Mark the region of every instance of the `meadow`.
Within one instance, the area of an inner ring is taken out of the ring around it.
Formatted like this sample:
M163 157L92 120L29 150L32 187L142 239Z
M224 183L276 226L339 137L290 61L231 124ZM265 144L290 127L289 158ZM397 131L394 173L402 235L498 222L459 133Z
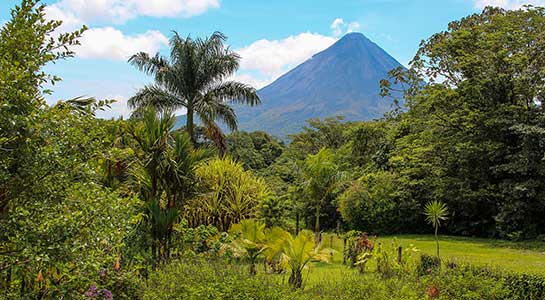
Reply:
M511 271L516 273L545 275L545 242L537 241L531 241L517 242L493 239L474 238L450 236L439 236L442 259L462 264L468 264L495 269ZM323 240L324 248L333 249L333 259L328 262L312 262L305 272L309 274L306 283L309 287L316 283L339 280L358 272L342 264L343 240L335 234L325 234ZM433 235L392 235L378 238L376 242L387 243L395 243L403 247L414 247L418 249L418 254L425 253L433 256L436 250L435 239ZM373 272L373 266L369 266ZM413 258L417 259L418 255Z

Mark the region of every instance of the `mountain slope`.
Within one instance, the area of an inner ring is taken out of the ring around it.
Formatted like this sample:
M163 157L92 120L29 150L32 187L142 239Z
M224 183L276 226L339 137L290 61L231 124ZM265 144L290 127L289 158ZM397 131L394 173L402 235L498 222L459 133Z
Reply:
M239 129L249 131L262 130L283 138L292 133L296 132L305 125L305 121L311 118L321 118L340 115L345 116L346 120L367 120L378 118L391 109L391 99L384 99L379 96L379 83L381 79L387 78L387 73L401 64L361 33L349 33L327 49L319 53L282 76L275 81L258 92L263 104L255 107L234 106L239 118Z

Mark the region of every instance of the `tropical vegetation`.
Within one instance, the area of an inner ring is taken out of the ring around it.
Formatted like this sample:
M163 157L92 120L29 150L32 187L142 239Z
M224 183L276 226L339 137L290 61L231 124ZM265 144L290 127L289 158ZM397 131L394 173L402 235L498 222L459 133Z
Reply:
M530 7L510 11L490 7L449 24L448 29L424 40L408 68L394 69L380 84L383 97L399 97L396 102L402 104L379 120L347 122L341 117L308 120L308 126L285 142L262 132L233 132L227 135L222 128L237 130L237 118L231 103L257 105L260 101L254 88L229 79L238 69L240 57L224 44L227 38L219 32L205 38L183 37L174 31L170 44L170 55L136 53L128 62L153 78L153 83L140 89L129 101L133 112L129 119L97 119L97 111L108 109L115 100L79 97L48 105L43 97L59 78L46 72L48 64L71 58L86 28L60 35L56 32L62 22L46 20L45 5L38 0L22 0L0 32L0 299L531 299L545 299L545 275L542 271L545 229L545 93L545 9ZM187 114L185 126L177 129L175 111L184 108Z

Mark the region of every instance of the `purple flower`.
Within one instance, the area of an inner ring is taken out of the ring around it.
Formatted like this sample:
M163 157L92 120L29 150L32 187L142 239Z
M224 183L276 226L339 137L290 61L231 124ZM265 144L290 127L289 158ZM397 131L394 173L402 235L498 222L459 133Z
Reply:
M94 298L97 294L97 288L96 284L93 283L85 293L85 296L88 298Z
M110 300L113 298L113 294L108 290L106 289L102 289L98 292L102 295L103 299Z

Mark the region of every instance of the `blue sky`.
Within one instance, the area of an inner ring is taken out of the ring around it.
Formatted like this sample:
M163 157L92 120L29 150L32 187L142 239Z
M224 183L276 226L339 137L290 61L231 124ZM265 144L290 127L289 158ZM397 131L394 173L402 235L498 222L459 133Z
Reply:
M76 49L77 57L47 67L48 71L62 77L63 81L53 88L54 94L46 99L51 102L83 95L118 99L112 110L103 113L104 117L127 115L129 111L125 104L127 99L150 79L126 63L128 57L137 51L164 52L168 49L166 44L174 29L183 35L206 36L217 30L228 35L228 44L242 55L241 67L234 78L253 85L258 88L266 85L288 70L307 59L313 54L324 49L345 33L352 31L362 32L406 66L417 49L420 41L439 31L445 30L448 22L479 11L486 5L491 5L514 9L524 4L545 5L545 0L372 0L277 0L273 1L251 0L46 0L48 17L65 20L61 31L68 31L85 24L91 28L82 39L82 46ZM20 0L1 0L0 5L0 24L9 19L9 10Z

